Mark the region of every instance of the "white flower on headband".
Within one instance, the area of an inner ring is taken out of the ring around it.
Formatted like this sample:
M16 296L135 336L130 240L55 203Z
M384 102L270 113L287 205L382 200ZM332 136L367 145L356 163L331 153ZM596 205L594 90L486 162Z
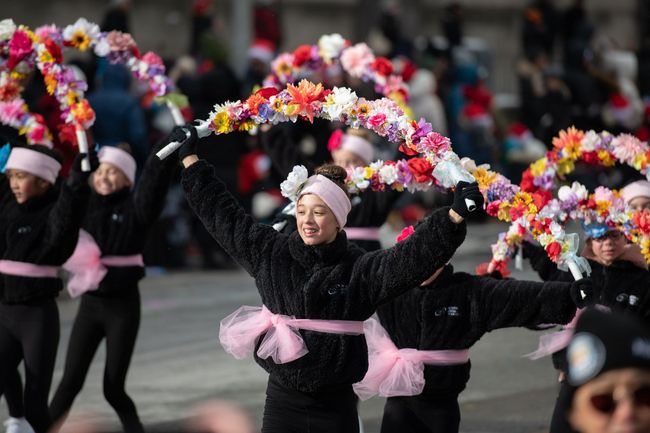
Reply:
M11 39L16 29L16 26L12 19L5 19L0 22L0 40L7 40Z
M365 167L355 167L350 174L350 180L357 188L361 190L365 189L369 186L370 182L365 177Z
M326 63L331 63L331 60L338 57L343 49L346 45L346 40L339 34L332 34L330 35L325 35L321 36L318 42L318 47L320 56L324 59Z
M589 130L583 137L581 140L581 146L583 151L587 152L594 151L596 148L597 144L601 141L601 137L593 130Z
M356 93L347 88L334 87L332 93L328 96L324 105L323 106L323 110L329 114L331 120L339 120L342 113L350 110L358 100Z
M308 171L304 166L300 165L298 166L294 166L292 170L289 174L286 180L282 182L280 186L282 195L295 202L308 179Z
M396 182L398 178L398 174L396 166L392 165L384 165L379 171L379 177L381 182L386 184L391 185Z

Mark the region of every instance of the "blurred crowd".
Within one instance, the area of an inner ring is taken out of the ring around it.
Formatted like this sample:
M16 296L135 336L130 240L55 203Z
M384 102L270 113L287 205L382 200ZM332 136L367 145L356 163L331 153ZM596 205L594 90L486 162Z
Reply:
M464 24L465 6L460 2L449 2L440 17L440 34L407 37L398 2L383 8L366 41L377 55L389 57L410 88L409 105L416 119L425 118L437 131L450 137L455 151L480 163L487 163L517 183L524 168L544 155L558 131L573 125L581 129L608 130L613 133L629 132L646 141L650 135L650 74L645 73L650 65L650 37L635 52L597 29L584 1L576 0L566 9L557 8L552 0L530 0L521 15L520 59L512 59L518 81L518 108L499 106L490 85L491 48L482 42L481 35L467 34ZM186 55L165 59L168 74L191 104L182 111L186 120L206 118L215 104L246 98L270 71L270 62L282 51L297 48L284 46L278 3L269 0L254 2L252 42L248 50L248 64L245 75L239 77L228 62L229 55L224 36L224 18L211 0L194 0L187 12L191 17L191 32ZM106 146L127 142L140 167L156 142L173 128L173 119L165 107L156 103L145 85L134 80L126 69L89 56L72 61L76 72L89 83L88 98L98 117L91 131L96 142ZM278 188L283 178L265 151L264 134L234 133L200 140L199 155L209 160L244 206L258 218L269 222L284 204ZM168 196L164 212L146 251L147 263L164 267L230 268L234 265L212 240L193 214L189 211L177 182ZM304 122L277 125L315 165L331 159L326 145L337 124L316 120L312 123ZM50 129L59 133L57 147L72 156L74 132L61 124L56 101L46 93L42 80L35 76L24 95L31 109L44 115ZM447 199L438 193L403 194L388 222L396 229L422 217L426 211ZM618 170L588 170L578 167L573 175L589 187L600 185L618 187L633 179L635 173ZM351 77L334 66L311 80L329 87L344 85L369 98L378 98L372 85ZM131 1L116 1L105 14L100 30L131 32ZM377 158L394 159L403 157L393 146L374 135Z

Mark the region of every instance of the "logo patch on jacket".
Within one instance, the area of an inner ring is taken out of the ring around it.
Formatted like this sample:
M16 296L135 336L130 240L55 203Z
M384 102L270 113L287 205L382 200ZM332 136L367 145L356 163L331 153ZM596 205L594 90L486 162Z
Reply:
M434 316L437 317L447 316L448 317L459 317L460 315L460 310L458 306L445 306L447 307L442 307L435 310L434 312Z
M31 232L32 229L31 226L22 226L17 229L17 233L23 235L21 234L26 234Z

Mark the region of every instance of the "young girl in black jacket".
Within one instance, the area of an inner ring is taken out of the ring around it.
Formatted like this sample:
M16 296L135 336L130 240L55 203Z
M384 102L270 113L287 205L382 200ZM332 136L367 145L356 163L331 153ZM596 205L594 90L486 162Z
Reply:
M45 433L51 425L47 405L59 337L59 317L55 298L63 286L57 270L72 253L77 242L79 229L85 212L89 191L87 180L89 173L80 171L82 155L76 158L70 177L65 183L56 181L61 167L59 156L45 146L13 147L6 165L7 180L2 180L2 195L6 197L8 187L17 203L3 210L0 243L0 280L0 373L0 396L20 363L24 361L26 373L24 398L26 418L37 433Z
M263 303L262 310L246 307L222 321L221 340L226 350L241 358L254 348L256 362L270 373L262 432L358 432L358 420L352 384L361 380L367 370L367 347L362 334L362 322L371 316L377 307L412 287L449 259L465 237L464 216L469 215L463 200L470 197L480 206L483 198L476 185L460 184L455 194L454 207L441 209L425 220L410 239L390 249L366 253L348 242L343 230L350 204L344 189L345 170L336 166L323 167L318 174L291 189L297 202L297 231L289 235L279 233L270 226L260 224L244 212L215 174L213 168L195 156L195 140L191 140L181 148L180 158L184 166L182 181L190 205L216 240L254 278ZM242 348L245 337L250 346Z
M585 227L587 238L585 247L581 255L588 259L591 269L590 279L593 283L593 302L622 312L640 317L643 322L650 325L650 273L638 247L628 243L625 237L620 231L610 230L604 225L593 224ZM570 396L569 387L564 380L565 364L564 349L553 354L553 363L560 372L561 385L550 428L551 433L573 432L567 420L567 411L570 405ZM544 281L569 281L573 279L570 273L558 270L556 265L551 262L543 248L525 242L523 249L524 257L528 258L532 266Z
M373 339L374 332L365 333L371 350L371 362L367 380L355 385L358 394L365 399L376 393L388 398L385 405L381 433L458 432L460 418L458 396L465 388L470 376L471 365L466 350L470 348L486 333L500 328L530 326L546 323L568 323L575 312L577 303L582 305L586 302L579 295L581 289L589 295L589 284L585 279L573 284L554 282L545 283L479 276L453 271L452 265L447 265L417 287L378 308L377 314L392 343ZM412 362L414 357L423 356L435 359L443 351L443 362L424 361L423 383L408 392L404 389L390 388L392 375L407 377L400 370L406 363L422 369L422 362ZM394 349L408 349L400 351L405 357L378 376L372 376L382 364L382 356L395 356L384 345Z
M367 189L351 199L352 206L348 218L348 226L345 230L348 239L365 250L372 251L380 249L381 245L379 241L379 229L385 222L394 205L402 195L399 191L393 190L378 192ZM305 165L310 173L315 167L312 161L302 156L298 143L293 140L287 128L292 126L278 125L269 129L264 127L261 136L264 151L269 155L277 171L284 177L288 175L294 165ZM335 142L331 151L333 163L344 168L352 168L365 166L374 161L374 149L367 136L360 130L350 129L345 133L341 130L335 131L330 139L330 143ZM294 215L279 214L281 231L288 234L296 230Z
M141 433L143 429L135 406L125 389L125 383L139 328L141 308L138 282L145 276L142 255L148 231L162 210L172 171L176 166L175 158L160 160L152 153L146 163L137 186L135 184L136 162L128 152L116 147L102 147L98 154L100 164L92 179L93 190L82 228L90 235L99 248L96 252L107 272L92 286L76 286L74 273L68 287L83 293L70 336L63 376L50 405L50 415L54 421L62 424L76 397L81 390L94 355L101 341L106 339L106 358L103 385L105 398L118 415L126 433ZM184 132L178 128L162 144L185 138ZM73 256L84 255L83 249L78 249ZM84 271L93 271L87 267Z

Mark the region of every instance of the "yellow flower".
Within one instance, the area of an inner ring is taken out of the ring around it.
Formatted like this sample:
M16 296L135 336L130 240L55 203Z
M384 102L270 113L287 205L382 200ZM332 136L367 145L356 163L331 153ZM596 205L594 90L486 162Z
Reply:
M358 106L358 111L360 115L367 115L369 112L369 108L368 104L364 103L363 103Z
M76 30L71 39L71 44L77 48L82 51L86 51L90 45L91 41L89 36L81 30Z
M272 105L272 109L277 112L282 112L283 110L284 105L281 99L277 98L276 98L273 103Z
M646 262L650 264L650 239L646 238L641 242L641 251L646 261Z
M57 82L53 75L48 74L44 76L44 80L48 94L53 95L57 86Z
M547 159L548 158L544 157L536 161L530 165L531 173L533 176L537 177L542 175L546 169Z
M602 214L610 208L612 204L610 201L606 200L600 200L602 201L597 201L596 204L597 212Z
M54 62L54 59L49 52L50 51L44 50L40 53L39 57L39 61L42 63L46 63L45 64Z
M647 161L646 154L641 153L643 154L639 154L635 155L633 163L635 168L638 170L646 167L647 163Z
M615 165L616 161L608 151L604 150L598 150L597 154L603 165L607 167L610 167Z
M563 150L565 157L573 161L579 159L582 154L581 146L580 142L571 141L567 143Z
M240 124L238 130L241 131L249 131L255 127L256 125L254 121L249 119Z
M365 179L369 179L372 178L373 174L374 174L374 170L373 169L369 167L365 167L364 170L364 177Z
M78 100L77 96L74 92L70 91L71 92L68 92L66 96L67 102L68 105L71 106L78 102Z
M473 174L481 190L484 190L496 180L497 174L482 167L478 167Z
M279 75L290 75L292 70L292 68L290 64L286 62L283 62L277 67Z
M214 127L217 134L223 134L227 133L231 131L231 126L230 121L226 112L223 111L216 114L213 120Z
M509 222L511 221L509 211L510 207L511 207L509 202L500 202L498 213L497 211L497 218L502 221Z
M565 159L561 159L563 160L558 161L557 168L557 172L560 176L561 175L567 174L573 172L575 168L575 163L571 160Z

